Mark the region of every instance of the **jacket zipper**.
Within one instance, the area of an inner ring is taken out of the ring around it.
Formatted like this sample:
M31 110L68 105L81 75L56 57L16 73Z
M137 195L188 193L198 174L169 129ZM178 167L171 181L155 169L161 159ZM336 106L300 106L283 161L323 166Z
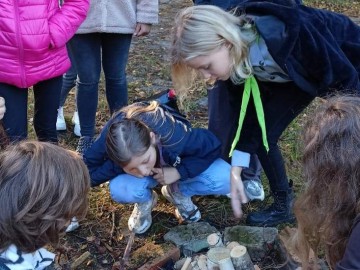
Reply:
M20 24L19 8L17 0L14 0L13 3L14 3L16 20L15 24L16 26L16 36L17 42L19 46L18 53L20 69L20 73L21 75L20 77L21 81L21 85L23 85L25 89L26 85L25 73L24 58L24 54L23 45L20 32L21 29Z

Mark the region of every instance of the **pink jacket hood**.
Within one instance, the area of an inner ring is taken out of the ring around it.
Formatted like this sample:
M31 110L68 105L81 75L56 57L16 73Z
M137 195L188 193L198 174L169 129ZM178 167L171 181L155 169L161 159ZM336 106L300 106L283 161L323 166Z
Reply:
M40 0L34 1L22 0L0 1L0 82L10 84L22 88L30 87L38 82L62 75L70 66L70 61L67 54L66 43L75 33L78 28L85 18L89 7L89 0L65 0L63 5L59 7L59 0Z

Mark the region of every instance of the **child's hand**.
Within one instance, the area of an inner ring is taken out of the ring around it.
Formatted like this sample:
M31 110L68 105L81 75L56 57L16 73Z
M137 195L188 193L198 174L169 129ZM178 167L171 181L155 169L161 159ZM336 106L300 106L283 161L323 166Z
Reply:
M132 35L137 36L144 36L148 35L151 29L151 24L139 23L137 23L134 34Z
M153 178L159 183L163 185L167 185L175 182L179 180L180 179L180 175L176 168L170 167L166 167L162 168L153 168L152 173L153 171Z
M3 118L6 111L5 103L5 99L2 97L0 97L0 120Z
M240 167L232 167L231 170L231 176L230 174L231 182L231 203L234 215L236 218L240 218L243 214L241 206L242 203L247 203L249 200L246 195L244 190L244 186L240 175L241 175L242 168Z

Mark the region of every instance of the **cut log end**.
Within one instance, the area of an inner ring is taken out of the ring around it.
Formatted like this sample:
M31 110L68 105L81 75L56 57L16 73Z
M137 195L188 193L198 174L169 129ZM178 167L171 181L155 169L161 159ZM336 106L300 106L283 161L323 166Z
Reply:
M240 245L233 248L230 253L230 256L235 269L238 270L253 270L255 269L250 257L245 246Z

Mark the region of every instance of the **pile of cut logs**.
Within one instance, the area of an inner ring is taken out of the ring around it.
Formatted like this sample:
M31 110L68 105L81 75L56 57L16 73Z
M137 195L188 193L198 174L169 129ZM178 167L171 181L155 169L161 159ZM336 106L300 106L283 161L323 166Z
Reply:
M214 233L207 236L207 241L209 245L209 249L206 255L204 254L198 255L191 257L184 258L175 264L175 269L182 270L254 270L259 269L252 262L250 257L245 246L240 245L238 242L231 242L224 245L219 234Z

